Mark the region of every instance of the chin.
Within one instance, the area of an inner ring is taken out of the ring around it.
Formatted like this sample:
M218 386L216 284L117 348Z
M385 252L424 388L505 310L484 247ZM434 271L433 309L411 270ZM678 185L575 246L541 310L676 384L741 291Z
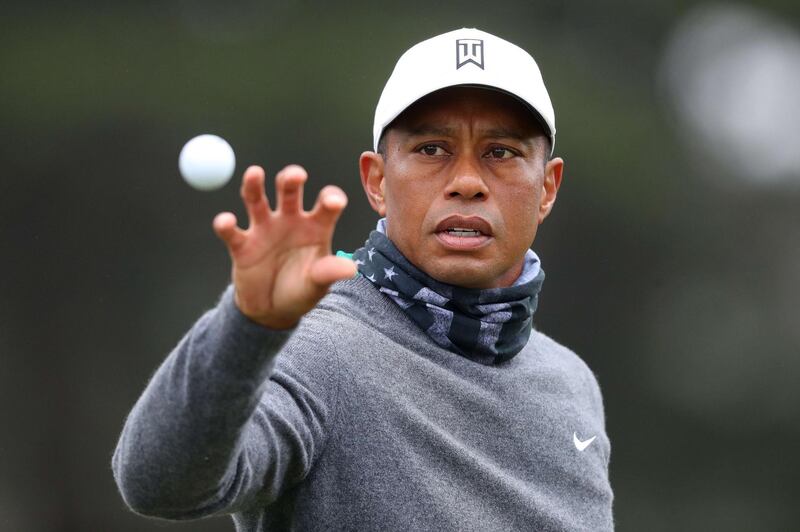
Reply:
M487 273L486 268L476 267L466 267L463 265L457 265L447 266L441 265L433 271L427 271L429 275L438 281L448 284L461 287L468 288L482 289L491 287L493 283L491 278L487 277Z

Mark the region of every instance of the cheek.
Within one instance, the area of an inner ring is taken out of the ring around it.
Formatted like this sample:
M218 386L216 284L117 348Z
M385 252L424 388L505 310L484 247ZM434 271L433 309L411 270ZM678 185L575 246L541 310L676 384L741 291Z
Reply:
M496 196L503 211L503 218L509 233L520 246L529 246L535 235L538 223L538 209L541 192L537 186L530 184L523 184L515 187L509 187Z
M425 209L420 204L419 198L415 193L418 189L411 180L395 175L390 179L386 179L385 194L385 211L384 216L387 218L389 237L407 258L413 259L413 250L418 247L417 240L421 232L421 225L425 215Z
M405 225L418 226L422 224L435 194L431 186L432 181L418 176L414 178L401 174L395 174L392 179L384 180L387 182L385 192L388 215L400 217Z
M540 201L541 191L534 183L521 183L517 185L505 187L501 191L497 191L495 195L500 200L501 204L507 206L506 210L513 212L519 217L534 216L538 211L538 206Z

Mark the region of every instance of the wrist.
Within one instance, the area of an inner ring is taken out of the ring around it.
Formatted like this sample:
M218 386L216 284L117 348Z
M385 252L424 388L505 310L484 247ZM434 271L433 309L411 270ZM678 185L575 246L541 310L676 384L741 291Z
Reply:
M250 306L243 302L239 296L238 292L234 291L234 303L237 309L244 317L253 322L266 328L273 330L288 330L296 327L299 322L299 318L271 315L256 311Z

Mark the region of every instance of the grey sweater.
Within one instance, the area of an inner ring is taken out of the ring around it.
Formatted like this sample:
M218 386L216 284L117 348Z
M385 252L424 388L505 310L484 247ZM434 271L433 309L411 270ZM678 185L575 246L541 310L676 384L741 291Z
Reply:
M137 513L171 519L187 519L231 513L238 531L294 530L603 531L612 529L612 490L608 481L609 442L605 432L602 399L594 375L575 354L534 329L526 348L510 361L494 366L484 366L438 347L397 306L362 277L335 284L330 294L290 332L270 331L248 320L235 306L230 287L215 308L201 317L159 368L128 417L113 458L114 477L126 503Z

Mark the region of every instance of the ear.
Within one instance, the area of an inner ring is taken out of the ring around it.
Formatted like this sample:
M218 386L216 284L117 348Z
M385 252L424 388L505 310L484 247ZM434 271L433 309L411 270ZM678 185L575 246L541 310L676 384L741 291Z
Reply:
M558 190L561 184L563 172L564 163L563 159L556 157L547 162L542 185L542 192L539 209L538 222L540 225L551 211L555 203Z
M384 198L384 159L380 154L369 151L362 153L359 159L359 166L362 185L372 208L382 217L386 215L386 208Z

